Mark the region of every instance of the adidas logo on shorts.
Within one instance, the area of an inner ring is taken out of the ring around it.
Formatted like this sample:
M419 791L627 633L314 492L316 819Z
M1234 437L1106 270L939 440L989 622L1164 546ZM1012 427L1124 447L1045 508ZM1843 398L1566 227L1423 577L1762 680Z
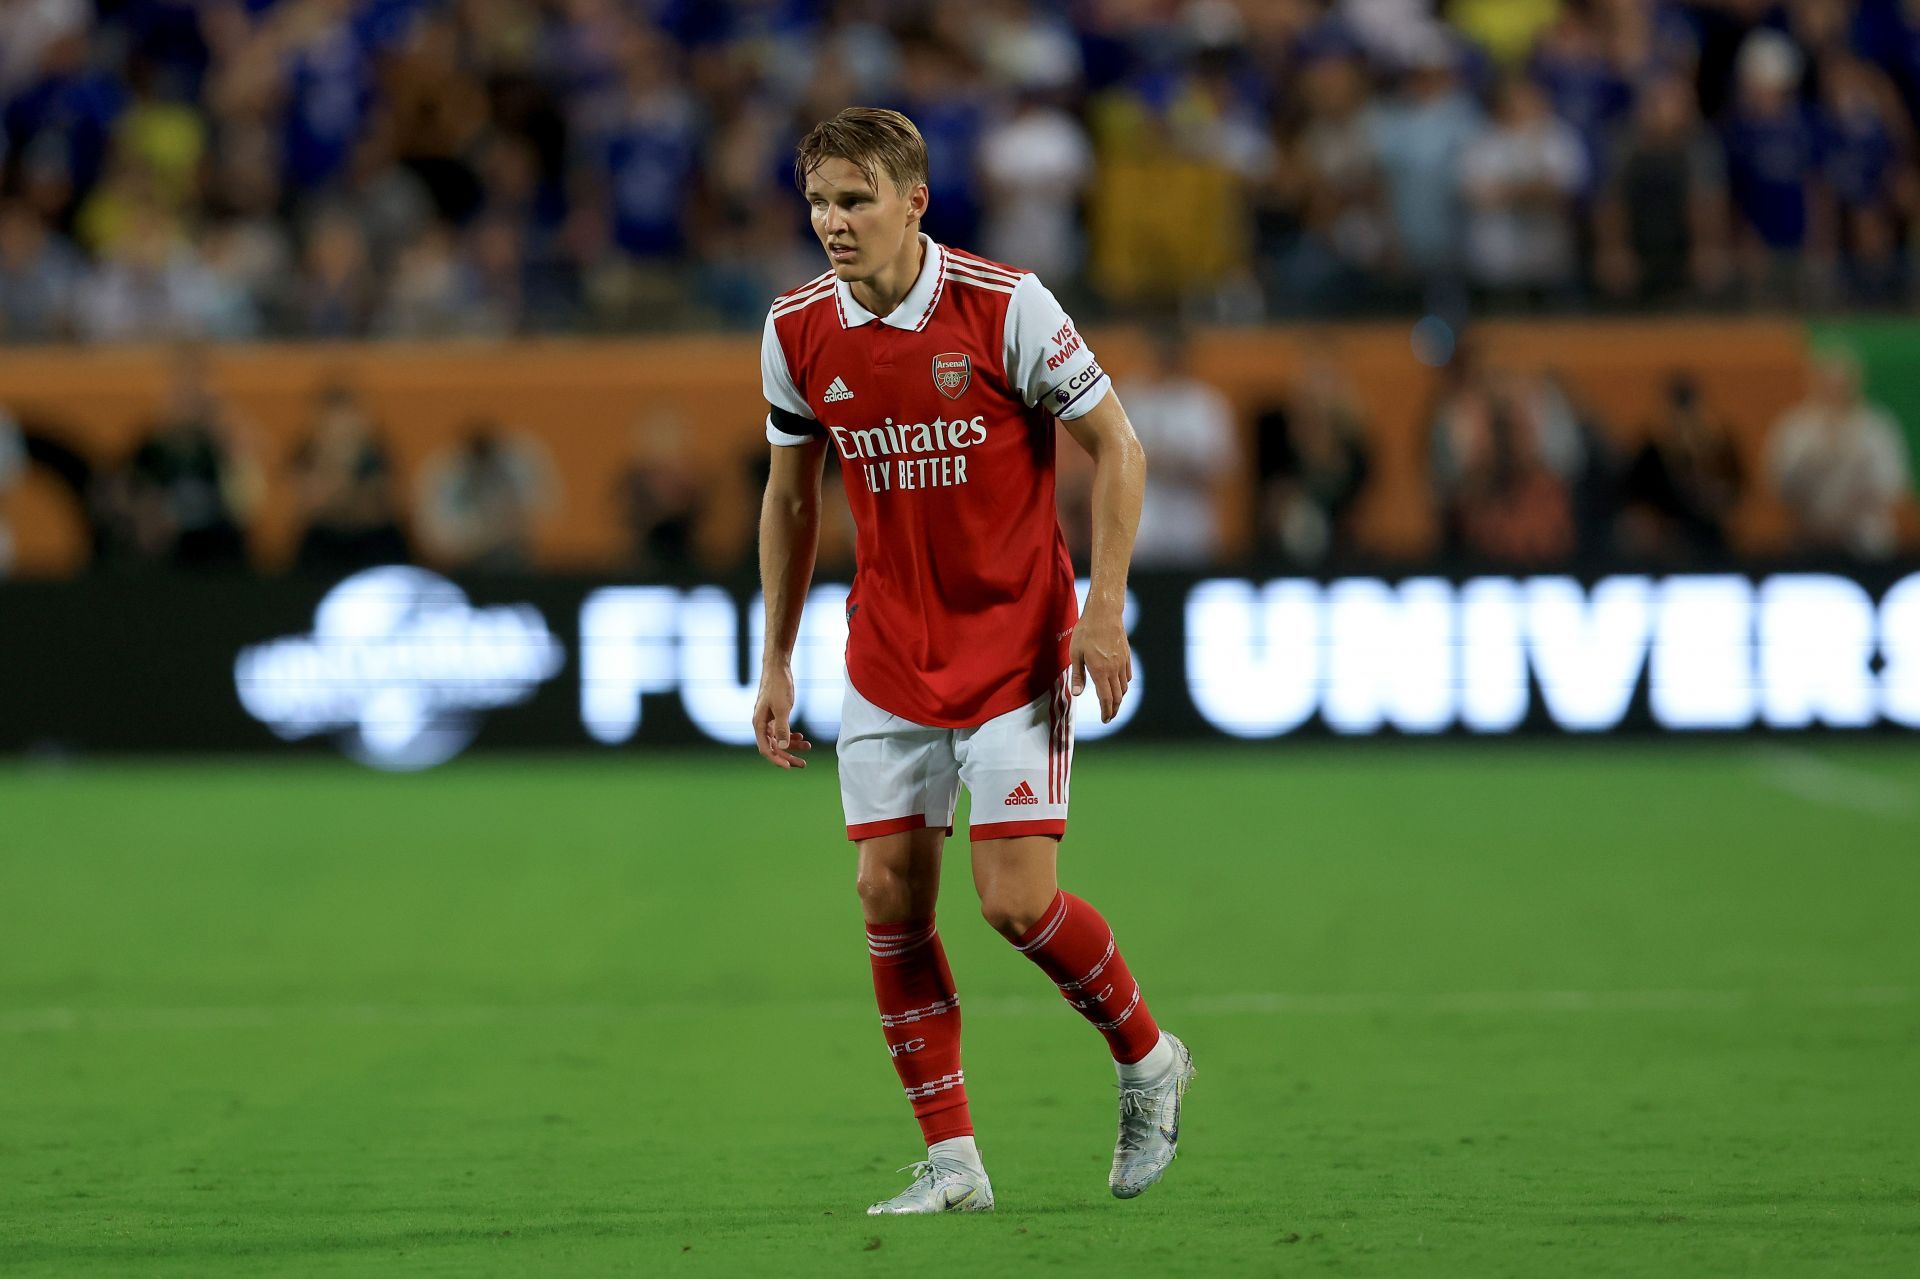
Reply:
M1040 801L1029 783L1023 780L1013 791L1009 793L1004 802L1008 805L1037 805Z

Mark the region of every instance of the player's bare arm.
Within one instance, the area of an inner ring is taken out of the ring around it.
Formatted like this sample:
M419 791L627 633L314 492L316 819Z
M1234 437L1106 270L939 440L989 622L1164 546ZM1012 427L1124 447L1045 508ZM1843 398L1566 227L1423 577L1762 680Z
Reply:
M757 748L764 757L782 769L804 768L811 743L790 725L795 699L791 659L816 559L820 521L821 485L827 444L819 438L801 446L773 448L768 482L763 501L759 543L761 571L766 613L766 636L760 685L753 714Z
M1092 411L1063 423L1074 439L1093 459L1095 470L1092 499L1092 552L1091 579L1086 603L1072 638L1070 650L1071 688L1077 696L1090 679L1097 693L1103 722L1112 721L1131 681L1131 656L1123 618L1128 570L1141 513L1146 471L1145 453L1116 394L1110 389Z

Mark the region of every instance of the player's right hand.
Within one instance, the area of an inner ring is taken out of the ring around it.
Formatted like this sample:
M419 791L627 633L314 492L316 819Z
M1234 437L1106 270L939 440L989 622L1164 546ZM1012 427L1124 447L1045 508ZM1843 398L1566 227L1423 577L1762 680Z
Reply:
M760 753L772 763L783 769L804 768L807 761L800 756L811 749L811 744L799 731L791 729L790 722L795 696L790 668L768 664L764 669L753 715L756 744Z

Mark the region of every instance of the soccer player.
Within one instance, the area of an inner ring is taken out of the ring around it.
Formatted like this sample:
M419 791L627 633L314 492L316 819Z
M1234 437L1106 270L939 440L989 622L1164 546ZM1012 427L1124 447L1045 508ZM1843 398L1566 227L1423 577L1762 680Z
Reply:
M1122 610L1145 473L1144 454L1106 375L1061 305L1032 274L936 243L918 230L929 201L926 145L912 122L894 111L852 107L815 127L799 145L794 171L831 269L774 301L763 333L762 362L772 460L759 533L767 635L754 718L759 751L781 769L803 768L810 743L789 724L796 696L790 661L815 560L825 451L838 450L856 531L856 574L847 606L849 680L838 747L847 836L858 845L858 887L884 1037L929 1151L905 1191L868 1209L872 1214L991 1210L994 1196L975 1141L962 1072L960 999L934 922L942 853L962 784L972 793L972 872L985 918L1041 970L1106 1039L1119 1072L1119 1132L1108 1185L1124 1199L1155 1185L1175 1155L1182 1097L1194 1072L1185 1044L1159 1029L1104 918L1057 884L1057 846L1067 826L1073 742L1070 700L1092 682L1104 721L1112 719L1132 676ZM1084 615L1053 503L1056 419L1094 459L1092 580Z

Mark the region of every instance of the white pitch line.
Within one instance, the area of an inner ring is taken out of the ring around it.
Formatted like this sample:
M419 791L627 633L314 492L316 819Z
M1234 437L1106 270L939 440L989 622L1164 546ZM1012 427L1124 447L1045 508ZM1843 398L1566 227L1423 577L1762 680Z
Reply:
M1872 816L1901 817L1912 815L1920 805L1914 789L1878 774L1837 764L1807 749L1775 745L1759 749L1756 761L1770 785L1801 800Z
M1592 991L1565 990L1378 993L1326 993L1252 992L1163 998L1164 1007L1203 1016L1342 1016L1393 1013L1416 1015L1544 1015L1599 1012L1655 1013L1740 1011L1766 1007L1803 1008L1888 1007L1913 1002L1914 990L1899 986L1776 991L1687 989ZM63 1007L0 1009L0 1035L391 1026L422 1029L538 1025L572 1022L636 1023L653 1017L715 1015L712 1006L689 1004L608 1004L536 1005L330 1005L79 1008ZM965 1001L964 1008L997 1017L1058 1016L1062 1001L1042 997L988 996ZM761 1012L776 1007L787 1014L864 1019L874 1015L871 1005L851 999L746 1004Z

